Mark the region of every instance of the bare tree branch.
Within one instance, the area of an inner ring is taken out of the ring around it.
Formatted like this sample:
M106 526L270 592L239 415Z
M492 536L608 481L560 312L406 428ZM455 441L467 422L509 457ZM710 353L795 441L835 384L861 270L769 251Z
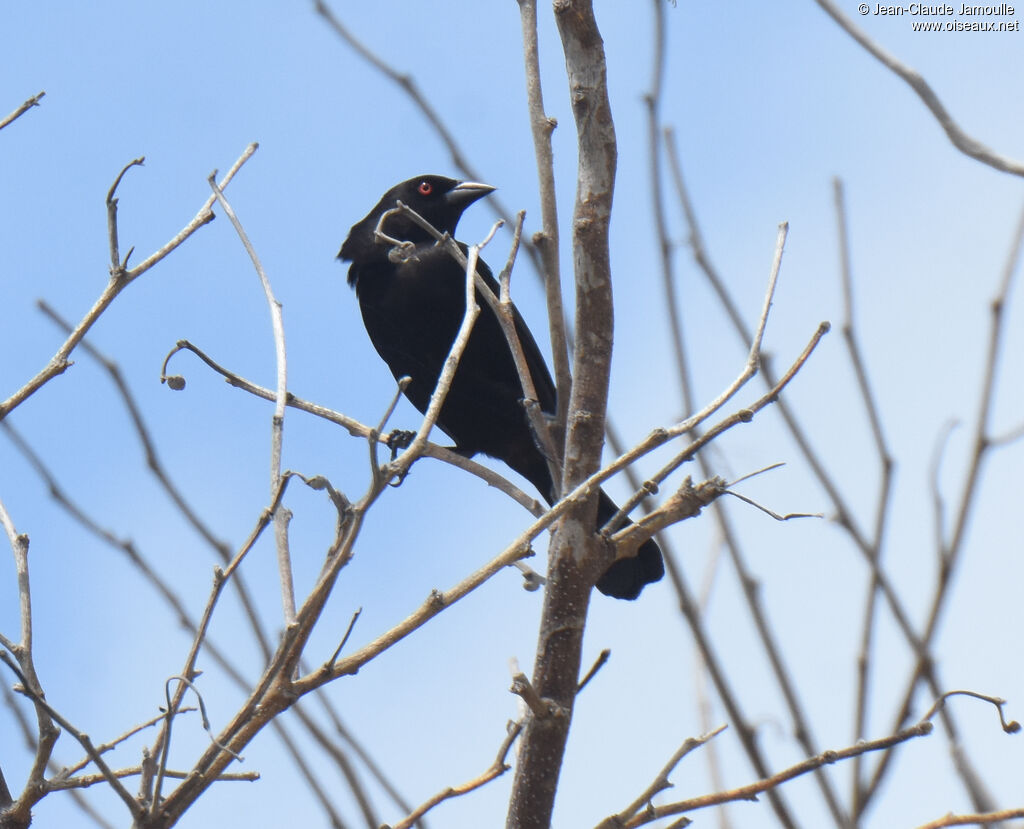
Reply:
M215 197L210 196L193 219L175 237L139 265L129 270L123 267L115 269L106 287L48 364L31 379L0 404L0 421L53 378L63 373L71 364L69 356L85 335L114 300L127 286L178 247L198 229L213 220L214 214L210 211ZM236 161L220 183L221 188L225 188L240 168L256 150L257 144L251 144ZM116 250L116 241L111 244L111 250ZM111 191L108 198L114 198Z
M885 750L908 740L929 735L933 730L932 718L941 710L946 699L953 695L965 694L990 703L997 708L1005 732L1012 733L1021 728L1016 722L1006 723L1002 715L1003 700L969 691L952 691L942 694L919 722L890 736L870 741L860 741L855 745L838 750L827 751L754 783L730 790L661 806L650 805L639 815L635 809L629 819L617 820L618 815L602 824L600 829L632 829L671 815L685 813L736 800L755 800L757 795L768 791L790 780L826 765L855 757L864 753Z
M792 675L783 662L781 647L770 627L756 582L747 563L727 511L719 504L713 511L731 559L735 567L747 606L794 725L795 736L807 754L816 754L818 748L811 732L809 719L799 699ZM730 302L723 303L743 333L743 343L752 342L748 366L756 359L755 367L760 369L762 361L760 346L765 324L773 293L774 281L781 259L785 236L785 223L781 228L772 270L773 276L757 330L752 339L746 332L741 317ZM694 251L703 253L703 263L710 265L682 180L680 164L674 154L674 148L670 142L668 146L670 163L690 227L690 236ZM837 826L849 827L849 820L827 775L819 771L814 777ZM737 724L737 732L751 762L762 776L767 775L767 767L752 733L743 721ZM677 354L680 364L679 381L683 391L684 406L690 411L693 406L692 381L680 332L676 340ZM796 824L787 805L777 792L769 791L768 796L773 809L783 826L795 828ZM704 454L696 456L704 478L713 478L712 466ZM721 297L727 297L727 292L715 272L709 267L707 272ZM657 152L658 124L650 124L652 152ZM670 270L665 270L666 291L672 291ZM662 236L660 242L664 249L668 243L664 227L660 224ZM693 630L693 614L683 610L688 623ZM670 320L670 326L681 328L681 319ZM770 386L774 381L765 373L762 378ZM819 329L819 337L828 329L826 322ZM690 603L681 595L681 606L686 607ZM669 259L663 256L663 267L668 268ZM682 581L675 579L676 589L681 589ZM711 673L719 681L724 677L719 673Z
M508 771L510 767L506 762L509 751L522 729L521 722L508 723L506 735L491 766L481 774L462 784L448 787L430 798L393 826L381 826L381 829L409 829L414 825L429 811L446 800L467 794L485 785Z
M281 460L283 444L283 433L287 394L287 360L282 310L256 252L229 202L216 182L216 171L208 177L208 182L218 202L231 222L252 262L260 281L270 312L275 350L276 378L275 408L272 419L272 430L270 460L270 488L273 493L279 486L281 479ZM287 510L278 509L274 516L276 547L285 621L289 626L295 618L295 599L294 582L288 542L287 529L289 518Z
M456 168L469 179L479 181L485 180L471 164L455 138L453 133L437 111L420 89L413 77L396 69L362 43L341 21L324 0L313 0L314 10L322 17L341 39L372 67L399 87L402 91L419 110L446 147ZM501 201L500 197L493 194L486 200L501 220L509 220L513 214ZM539 273L542 269L536 259L537 253L529 247L528 251Z
M558 404L555 440L560 447L564 443L571 384L566 327L562 302L559 254L559 232L551 140L551 135L558 123L545 114L539 63L536 0L519 0L523 35L525 73L529 114L537 167L543 231L534 234L532 241L539 251L543 266L543 274Z
M875 42L830 0L816 0L819 6L860 45L887 68L907 83L933 114L955 147L963 153L997 170L1024 177L1024 164L1016 160L1000 155L963 131L946 109L932 88L918 72L901 62Z
M618 459L617 464L629 463L669 439L692 432L736 395L759 370L762 358L761 345L775 291L789 224L783 223L779 227L771 271L759 321L749 347L748 357L740 373L734 381L714 399L701 409L668 429L657 430ZM630 511L684 461L694 456L687 455L676 463L666 466L622 505L618 512L607 522L607 526L614 529ZM829 330L828 323L823 323L813 338L809 347L793 367L790 378L796 373L810 355L817 343ZM763 397L765 403L774 402Z
M536 516L543 515L544 509L536 499L530 496L499 474L477 462L428 441L422 448L422 457L430 457L460 468L484 480L488 485L498 489L511 497ZM233 386L263 399L274 402L275 392L252 382L222 366L189 341L180 340L165 359L164 370L161 380L177 390L184 388L186 380L180 375L166 375L169 360L179 351L186 350L191 352ZM339 412L303 399L289 392L287 398L287 405L345 428L353 437L370 438L375 429Z
M31 808L45 793L44 776L60 731L54 724L54 714L43 700L43 687L36 672L33 648L34 636L29 567L29 536L17 532L14 522L2 500L0 500L0 521L12 549L18 588L20 638L17 644L0 633L0 659L9 666L22 683L21 692L31 699L35 707L38 738L32 765L28 774L23 794L15 802L9 790L4 799L13 801L4 811L11 816L12 826L29 825L31 818Z
M726 726L721 725L708 733L696 738L687 738L676 752L669 760L651 783L636 800L620 812L607 818L598 825L595 829L617 829L648 805L657 794L672 787L669 777L685 756L706 744L725 730Z
M868 752L881 750L903 742L930 734L933 729L931 721L922 721L889 737L868 741L863 741L844 749L824 752L770 776L750 784L722 792L700 796L679 802L650 807L619 825L611 824L616 829L633 829L672 815L687 813L708 807L741 800L756 800L759 794L766 793L790 780L828 765Z
M903 698L895 719L897 729L908 720L919 681L926 678L933 692L938 684L929 651L938 628L939 617L949 597L953 574L963 554L969 517L979 498L980 490L979 482L983 463L993 445L989 438L991 412L995 394L998 364L1005 335L1005 308L1024 247L1024 211L1011 241L1010 249L997 292L990 305L991 316L988 347L983 370L983 379L972 438L972 453L962 486L960 501L949 538L941 543L941 559L934 592L923 632L915 649L915 664L907 681ZM992 811L991 798L983 788L979 776L970 768L960 746L952 719L943 711L943 723L949 732L957 767L978 811ZM891 761L893 752L887 751L880 760L863 794L863 806L877 790Z
M27 676L8 653L0 650L0 658L18 677L22 684L15 689L30 699L38 710L45 712L46 716L58 725L79 743L99 770L106 781L120 798L135 819L142 815L142 808L121 783L117 775L106 763L101 754L93 745L88 735L78 729L55 709L45 698L37 679ZM45 789L41 788L37 795L45 794ZM41 755L37 751L37 765ZM40 783L42 779L41 773L39 777Z
M921 825L917 829L941 829L945 827L971 825L989 826L996 823L1016 818L1024 818L1024 807L979 813L959 815L950 813L945 816Z
M39 741L38 735L34 734L26 716L15 703L14 695L5 682L0 682L0 692L2 692L5 708L14 716L28 752L35 752ZM12 829L27 829L31 821L31 804L23 797L20 804L11 800L0 805L0 813ZM113 824L107 822L79 791L72 789L70 794L75 805L100 829L114 829ZM51 756L46 767L54 774L61 774L64 768ZM45 790L36 789L34 794L41 795ZM54 785L56 781L51 776L50 785Z
M810 442L809 438L784 398L777 402L777 409L812 472L833 503L838 522L846 531L871 568L872 574L901 632L916 655L931 690L936 695L940 694L941 685L935 665L928 655L928 649L910 621L910 616L877 556L873 554L872 542L858 524L852 508ZM728 308L734 306L727 290L709 260L691 209L685 211L690 220L695 252L701 252L697 259L699 265ZM881 778L879 768L868 786L855 801L862 811ZM738 315L730 313L737 334L746 342L750 339ZM894 728L898 728L909 718L911 696L907 695L900 722ZM762 378L767 383L774 382L774 374L766 358ZM682 178L677 176L677 185L685 204L688 204ZM944 715L943 722L947 729L953 727L949 715ZM887 765L891 752L885 752L879 766ZM966 768L966 761L961 754L961 767Z
M171 590L130 540L116 538L114 533L101 527L71 500L46 466L6 420L1 425L45 482L55 500L89 531L125 554L177 615L180 624L194 636L199 625L191 619L183 601ZM273 724L278 736L335 826L343 825L326 792L316 780L309 764L279 718ZM300 720L332 759L338 764L358 799L366 800L357 789L358 780L351 775L347 762L337 746L330 744L319 727L296 705L296 712ZM341 725L325 697L318 695L342 736L396 801L407 811L411 811L364 750ZM145 442L149 436L141 417L116 367L86 341L82 346L112 373L137 423ZM249 690L253 685L213 642L206 640L203 646L209 655L243 692ZM161 469L154 447L147 443L147 457ZM232 579L236 586L241 573L236 570ZM265 637L258 635L258 641L265 647ZM258 625L256 620L250 619L251 624ZM104 751L106 746L100 746L97 750ZM267 394L272 400L273 394L267 390ZM183 708L178 713L191 709ZM230 553L225 562L230 561Z
M651 88L644 98L647 114L649 181L653 220L660 260L665 313L668 324L676 373L682 398L684 416L693 412L692 384L689 379L681 315L677 297L678 288L673 271L672 246L667 229L662 188L660 121L661 92L665 66L664 0L652 0L651 4L654 15L651 55Z
M591 3L584 0L555 0L554 12L564 51L578 139L577 189L573 220L573 243L576 297L576 323L574 365L564 457L562 493L572 489L599 468L607 404L613 317L608 231L616 164L616 141L608 95L603 45ZM592 527L597 507L595 492L557 530L549 548L548 573L533 680L536 691L560 712L559 716L527 717L506 824L509 829L549 826L579 678L582 640L591 586L608 562L596 560L599 549L587 527ZM579 562L588 562L591 572L581 571Z
M86 338L80 344L85 352L102 366L109 375L128 413L143 449L146 464L176 508L225 565L231 561L232 551L227 542L218 538L174 482L161 458L141 410L122 372L116 363L93 346ZM15 433L12 438L50 488L51 495L91 532L127 554L129 558L176 612L184 627L194 633L194 626L189 620L182 601L170 591L166 584L140 555L131 541L117 539L112 532L103 529L74 504L33 450ZM271 650L256 603L241 574L237 574L232 581L264 658L270 659ZM41 311L68 334L73 327L43 299L36 302Z
M880 561L891 502L891 491L894 462L886 441L877 402L869 381L865 361L856 331L854 311L852 269L848 227L842 181L836 177L834 181L834 197L839 245L841 283L844 302L844 317L842 332L871 429L880 465L880 478L873 534L871 538L869 555L876 564ZM854 719L854 735L859 739L866 734L870 664L880 588L878 566L872 568L871 579L867 589L863 619L860 649L857 662L857 694ZM853 759L851 808L854 814L859 814L860 804L863 754Z
M20 117L31 108L39 105L40 99L46 95L44 90L27 100L11 113L2 119L0 119L0 129L4 128Z

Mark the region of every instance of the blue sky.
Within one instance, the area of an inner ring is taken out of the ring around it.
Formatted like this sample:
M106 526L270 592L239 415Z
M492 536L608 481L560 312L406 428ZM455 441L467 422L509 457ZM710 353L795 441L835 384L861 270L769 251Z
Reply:
M664 8L668 49L662 115L675 130L687 181L711 254L751 326L762 302L779 221L791 228L765 345L781 368L826 318L837 325L787 395L864 527L871 527L880 469L844 348L832 177L845 181L858 331L897 471L884 561L918 626L934 586L936 557L928 469L943 424L958 419L940 474L949 505L959 499L987 348L989 312L1021 210L1021 182L958 154L914 92L870 57L814 4L680 4ZM62 337L34 308L41 297L72 320L83 316L107 280L106 190L127 161L145 155L119 187L121 248L139 261L175 234L207 199L209 172L226 169L252 140L261 146L227 191L283 303L292 391L369 423L378 420L394 390L390 374L369 345L336 252L347 231L393 183L424 171L458 176L444 147L405 96L359 59L305 3L5 5L0 113L44 89L43 104L1 132L0 398L44 366ZM229 387L186 354L174 358L189 387L177 394L158 384L161 361L185 337L240 374L270 386L275 372L268 314L251 265L222 216L119 296L89 339L122 366L172 476L220 538L237 548L268 499L270 406ZM180 670L188 643L173 616L121 555L84 534L52 501L21 455L0 435L0 498L31 543L38 666L51 702L99 741L157 713L164 679ZM490 763L518 701L508 693L510 657L531 666L540 604L510 570L329 693L342 715L412 803L480 772ZM852 742L852 698L867 571L774 411L721 440L713 462L731 478L783 460L788 466L739 487L777 512L826 512L826 520L777 523L739 502L727 504L822 750ZM695 701L696 653L667 583L630 605L594 598L584 660L610 646L614 657L580 699L556 812L556 826L590 826L635 798L684 738L704 730ZM536 230L539 210L524 90L518 5L393 0L334 9L370 49L417 80L484 180ZM620 151L612 239L617 322L610 413L631 442L680 416L651 212L643 96L650 86L650 4L598 3ZM310 647L311 660L329 656L355 607L364 607L353 641L362 644L497 553L525 522L521 509L457 471L426 460L375 509ZM119 537L131 538L197 615L209 588L214 558L146 473L137 439L106 375L83 353L74 364L9 418L91 515ZM1024 716L1019 642L1021 441L991 454L935 652L945 684L1008 697L1010 716ZM909 18L862 16L843 8L886 48L923 74L965 130L1003 154L1024 159L1021 34L913 33ZM707 607L707 627L775 768L803 758L724 557ZM216 786L180 824L328 825L269 732L245 753L262 781ZM697 398L708 401L738 373L745 353L690 257L685 226L666 179L667 214ZM865 826L913 825L970 806L952 771L944 736L908 745ZM357 495L366 484L365 444L298 412L287 414L284 464ZM953 701L969 752L1001 806L1019 806L1020 739L1004 736L986 705ZM540 9L546 110L560 122L553 138L564 240L572 207L576 141L551 9ZM909 668L908 646L882 613L868 736L886 735ZM322 495L294 489L289 499L299 589L316 577L334 522ZM1013 292L992 423L997 435L1024 421L1024 327ZM509 776L436 812L432 826L501 825ZM668 533L691 582L702 583L718 544L714 519L706 515ZM271 631L281 626L272 546L260 544L245 570ZM259 658L231 600L214 620L213 637L254 674ZM28 763L11 717L0 716L0 764L15 790ZM522 262L512 291L538 336L546 329L538 281ZM215 725L231 716L239 694L207 663L204 696ZM820 825L824 812L814 782L805 778L783 791L806 825ZM755 778L732 733L717 738L727 786ZM0 631L16 634L16 595L9 555L0 566ZM38 806L35 826L64 826L82 820L67 799L54 794ZM676 771L674 796L712 789L700 753ZM174 758L182 766L206 745L200 728L178 727ZM484 200L460 224L461 239L480 240L494 218ZM765 803L732 806L738 826L774 826ZM99 787L87 796L120 826L124 810ZM326 788L343 792L337 773L311 750ZM484 257L503 262L510 236L500 232ZM412 429L419 415L403 402L392 423ZM81 753L65 736L55 756L70 763ZM140 745L118 750L114 763L135 763ZM849 768L830 771L840 792L849 791ZM339 810L357 826L351 801L338 793ZM381 798L381 821L402 817ZM728 721L712 696L710 723Z

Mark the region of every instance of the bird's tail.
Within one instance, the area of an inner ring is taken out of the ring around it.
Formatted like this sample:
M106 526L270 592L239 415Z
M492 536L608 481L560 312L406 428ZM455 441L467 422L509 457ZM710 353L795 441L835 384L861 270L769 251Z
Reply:
M632 600L637 598L646 585L660 580L664 573L664 564L660 548L652 538L640 545L635 556L616 560L604 573L597 582L596 587L604 594L615 598ZM619 510L615 503L602 490L599 496L597 524L600 528Z
M617 560L607 569L597 582L596 587L604 594L615 598L632 600L637 598L646 585L660 580L664 574L664 565L660 547L652 538L639 546L635 556ZM547 463L539 452L517 454L515 459L525 459L529 461L516 464L510 459L506 462L534 484L550 505L555 501L554 490ZM597 519L597 528L603 526L618 510L616 504L601 489L599 496ZM627 520L626 525L633 523Z

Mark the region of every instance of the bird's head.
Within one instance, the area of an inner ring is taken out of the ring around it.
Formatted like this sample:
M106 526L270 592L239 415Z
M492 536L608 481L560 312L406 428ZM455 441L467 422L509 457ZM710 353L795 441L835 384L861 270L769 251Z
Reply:
M453 234L464 210L472 203L492 192L495 188L489 185L470 181L460 181L437 175L422 175L403 182L391 188L365 218L352 227L338 255L339 259L360 262L386 257L389 246L387 242L379 242L373 237L382 216L401 202L423 217L438 231ZM380 230L392 239L417 243L430 243L435 240L430 233L418 225L408 214L397 212L387 217Z

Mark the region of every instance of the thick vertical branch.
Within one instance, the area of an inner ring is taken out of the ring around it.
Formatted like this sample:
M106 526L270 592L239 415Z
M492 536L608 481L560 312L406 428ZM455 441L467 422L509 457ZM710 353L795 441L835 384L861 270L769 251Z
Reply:
M613 311L608 234L617 155L615 134L607 92L603 44L589 0L555 0L555 12L566 56L571 99L578 132L579 146L577 193L573 219L573 251L576 297L574 375L567 435L563 491L568 491L598 468L603 442L613 331Z
M573 221L573 239L576 303L574 374L568 416L562 492L570 491L598 468L603 442L613 328L613 314L608 233L617 155L614 127L607 92L603 43L590 0L555 0L554 11L565 54L570 94L578 135L578 179ZM507 822L509 829L543 829L551 825L551 816L578 683L581 647L591 586L601 568L591 528L596 518L596 499L592 495L562 521L549 551L548 578L533 679L534 689L548 705L545 714L531 714L525 726Z

